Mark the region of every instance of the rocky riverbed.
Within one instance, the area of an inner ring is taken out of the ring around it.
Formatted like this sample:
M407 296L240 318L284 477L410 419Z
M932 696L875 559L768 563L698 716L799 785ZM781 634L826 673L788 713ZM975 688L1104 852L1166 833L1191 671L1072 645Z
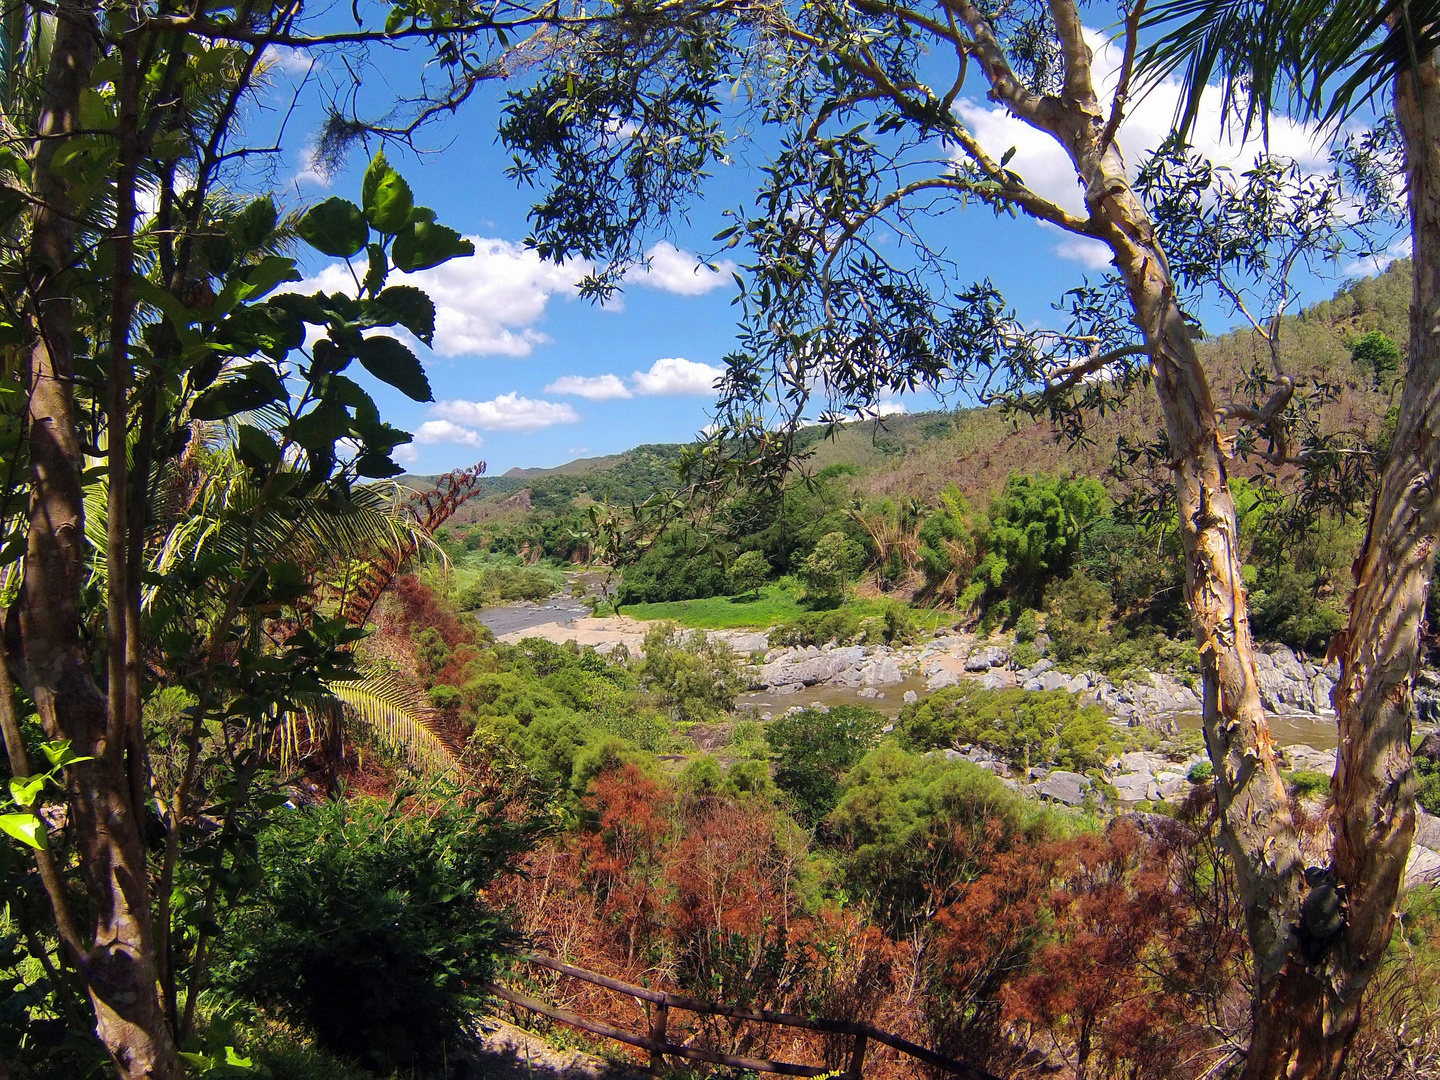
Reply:
M729 630L705 632L749 660L754 690L737 703L761 719L813 706L826 708L849 701L865 702L894 716L902 706L932 692L970 679L989 689L1064 690L1104 709L1116 726L1153 729L1162 736L1156 748L1120 754L1096 777L1036 767L1019 776L1004 762L974 745L942 751L947 757L966 759L997 774L1004 782L1029 795L1069 805L1123 811L1142 803L1180 800L1191 787L1190 771L1205 760L1193 737L1202 705L1196 685L1163 672L1153 672L1117 682L1103 673L1063 671L1047 656L1023 666L1015 661L1012 642L949 633L910 645L860 644L770 648L768 631ZM1320 665L1280 644L1260 644L1256 655L1261 697L1272 718L1286 769L1330 774L1334 770L1336 733L1330 697L1339 667ZM534 605L507 626L504 619L494 620L502 642L538 637L590 646L607 655L622 646L632 656L640 656L647 624L630 618L589 618L565 604ZM1407 882L1440 881L1440 819L1421 813ZM1417 715L1422 728L1440 725L1440 672L1423 671L1416 687Z

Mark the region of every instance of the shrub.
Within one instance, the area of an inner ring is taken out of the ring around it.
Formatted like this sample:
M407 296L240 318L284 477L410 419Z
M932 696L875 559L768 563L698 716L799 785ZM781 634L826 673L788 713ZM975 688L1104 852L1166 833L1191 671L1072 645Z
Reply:
M840 797L840 776L878 743L887 718L875 710L856 705L841 705L824 712L814 709L784 715L770 722L765 732L766 741L776 762L775 784L793 799L802 818L814 823L832 811Z
M738 556L731 566L729 574L730 587L736 594L757 596L760 588L770 575L771 567L764 554L758 551L747 551Z
M1422 808L1433 815L1440 815L1440 762L1436 762L1424 757L1417 756L1414 761L1417 783L1417 801Z
M1287 774L1285 778L1290 790L1297 799L1306 799L1319 795L1328 794L1331 786L1331 776L1315 770L1297 770Z
M711 719L729 712L742 685L740 664L728 645L701 632L688 632L668 622L650 629L644 641L645 659L639 671L642 686L653 692L675 721L688 722Z
M481 983L493 977L499 957L512 945L504 917L485 906L480 894L530 843L534 832L482 807L447 801L422 813L404 813L398 804L363 798L283 813L259 838L258 857L264 881L253 901L239 912L223 940L224 957L215 974L218 985L313 1031L320 1045L331 1052L359 1058L376 1071L411 1068L442 1056L446 1045L462 1038Z
M1110 724L1100 707L1080 705L1076 696L1064 691L985 690L972 682L938 692L903 709L896 725L901 744L916 750L976 744L1025 769L1038 763L1081 771L1097 767L1128 744L1127 737Z
M864 548L840 531L825 534L800 566L798 574L811 596L824 601L843 602L849 583L863 568L866 557Z
M1357 367L1372 374L1377 386L1381 385L1399 369L1400 353L1398 347L1386 334L1379 330L1372 330L1361 337L1352 347L1352 359Z
M1195 764L1189 771L1187 778L1192 784L1199 784L1211 780L1214 775L1213 763L1206 761L1202 761Z
M904 931L925 918L935 896L985 869L970 857L977 842L984 838L985 847L1005 849L1022 838L1038 839L1048 831L1053 817L1043 808L1028 805L991 774L967 762L949 761L938 755L919 756L907 752L894 742L885 742L862 758L846 776L845 790L827 822L847 853L844 869L847 885L856 893L870 898L880 919L894 931Z
M854 610L841 608L829 611L811 613L799 617L772 630L770 636L770 644L775 647L792 646L821 645L831 641L847 642L859 635L862 619Z

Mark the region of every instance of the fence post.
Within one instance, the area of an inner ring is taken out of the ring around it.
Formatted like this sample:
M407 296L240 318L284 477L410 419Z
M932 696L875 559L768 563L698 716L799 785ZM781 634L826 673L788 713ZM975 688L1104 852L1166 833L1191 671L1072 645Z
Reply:
M849 1064L845 1074L846 1080L862 1080L863 1074L863 1063L866 1052L868 1039L867 1035L862 1033L855 1036Z
M664 1044L667 1040L668 1005L663 1003L656 1003L652 1012L649 1030L649 1038L656 1043ZM666 1069L664 1055L658 1050L651 1050L651 1072L653 1076L660 1077L664 1075Z

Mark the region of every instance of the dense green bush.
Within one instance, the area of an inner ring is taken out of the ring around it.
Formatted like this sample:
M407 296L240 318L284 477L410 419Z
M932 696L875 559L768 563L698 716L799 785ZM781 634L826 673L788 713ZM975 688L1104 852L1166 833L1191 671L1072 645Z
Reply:
M918 756L889 740L862 758L847 775L845 789L827 824L845 852L843 870L848 889L869 899L879 919L895 932L904 933L926 918L935 894L972 879L985 869L976 853L1004 851L1016 844L1036 842L1056 829L1058 818L1041 805L1027 802L991 774L968 762L950 761L937 754Z
M725 595L729 592L729 580L724 568L708 549L704 538L692 531L677 529L667 533L633 564L625 569L618 599L622 604L667 602Z
M852 608L840 608L832 610L810 613L776 627L769 635L770 644L774 647L821 645L831 642L847 643L859 635L862 616Z
M819 539L810 553L799 566L797 574L806 587L809 596L821 602L836 603L845 601L849 583L863 570L867 557L864 547L841 532L835 531L826 534Z
M1078 554L1085 532L1105 508L1106 494L1102 485L1091 477L1059 478L1037 473L1033 476L1011 475L1001 493L992 501L979 539L986 553L976 570L975 580L991 589L1003 587L1024 606L1038 607L1050 582L1065 575Z
M1026 768L1036 765L1056 766L1079 771L1099 767L1105 760L1127 747L1128 737L1109 723L1103 710L1095 706L1081 706L1076 696L1064 691L985 690L974 683L965 683L906 706L900 713L896 730L902 746L915 750L971 745L979 745L1018 767Z
M736 696L744 686L740 663L728 645L701 632L690 632L668 622L652 627L644 639L645 658L639 669L640 684L652 693L675 721L688 722L718 718L733 709Z
M1424 810L1433 815L1440 816L1440 762L1417 756L1414 761L1417 783L1417 802Z
M214 980L219 988L307 1028L328 1051L359 1059L378 1072L413 1068L443 1057L446 1045L462 1038L483 982L491 978L512 941L505 917L487 907L479 894L533 840L534 829L483 807L449 799L408 813L398 797L392 804L368 798L332 801L318 807L281 813L258 841L264 883L226 929Z
M791 796L800 815L808 823L818 822L833 810L840 795L842 774L878 743L887 720L880 712L859 705L841 705L824 712L814 708L784 715L770 722L765 731L765 738L776 764L774 779L777 786Z

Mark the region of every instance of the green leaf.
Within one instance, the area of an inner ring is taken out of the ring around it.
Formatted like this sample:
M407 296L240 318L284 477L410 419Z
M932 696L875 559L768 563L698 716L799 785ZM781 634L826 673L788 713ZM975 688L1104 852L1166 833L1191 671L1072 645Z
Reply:
M382 149L371 162L364 177L362 188L362 202L365 215L371 226L381 233L393 235L409 224L413 205L413 196L408 184L386 160Z
M423 291L412 286L392 286L383 290L375 300L379 306L426 345L433 345L436 320L436 308L430 297Z
M9 783L11 797L16 804L22 807L28 808L32 806L49 777L44 774L36 776L26 777L12 777Z
M277 212L272 198L268 195L251 201L235 218L231 227L231 234L236 244L244 251L250 251L260 246L274 231L278 218Z
M284 603L305 595L309 590L309 584L301 567L293 562L283 561L268 568L269 593L273 601Z
M80 756L75 754L71 747L71 739L54 742L45 742L41 744L41 749L54 770L76 763L92 760L89 756Z
M355 465L356 471L359 476L372 479L386 479L404 473L404 468L398 465L386 454L378 452L367 452L357 457Z
M455 230L432 222L414 221L396 235L391 252L395 266L402 271L408 273L437 266L455 257L474 255L474 244L462 238Z
M368 265L363 284L366 291L372 295L379 292L383 287L389 271L388 260L383 246L373 242L368 245Z
M423 402L433 400L433 394L420 361L408 347L394 338L384 335L377 335L364 339L358 354L359 361L372 375L398 389L413 400Z
M264 365L253 364L241 369L240 377L231 379L214 386L199 396L190 408L192 418L202 420L219 420L244 412L252 411L276 401L283 400L287 395L284 385L273 371Z
M281 455L281 448L267 432L253 426L241 424L237 430L237 452L242 461L258 470L272 468L280 465Z
M16 839L38 850L45 850L48 845L46 833L43 823L35 815L28 813L11 813L0 815L0 829Z
M302 238L313 247L327 255L346 258L353 256L363 249L369 237L369 226L361 209L345 199L333 197L310 209L300 220L298 230Z

